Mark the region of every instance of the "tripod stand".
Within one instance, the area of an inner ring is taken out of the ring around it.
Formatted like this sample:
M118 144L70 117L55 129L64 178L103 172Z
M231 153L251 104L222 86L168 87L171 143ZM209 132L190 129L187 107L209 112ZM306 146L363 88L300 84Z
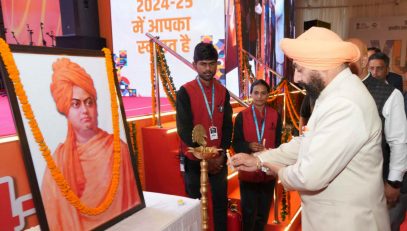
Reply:
M14 32L12 30L11 33L13 37L13 38L15 41L18 46L20 44L17 39Z
M51 39L51 46L54 47L55 47L55 36L52 30L50 32L46 32L46 35L50 37Z
M29 34L30 41L29 44L31 46L33 46L34 42L33 44L33 38L32 37L33 33L34 33L32 29L31 30L28 23L27 25L27 31Z
M44 25L41 21L40 25L41 33L42 41L42 45L45 46L46 46L46 40L44 38L43 29Z

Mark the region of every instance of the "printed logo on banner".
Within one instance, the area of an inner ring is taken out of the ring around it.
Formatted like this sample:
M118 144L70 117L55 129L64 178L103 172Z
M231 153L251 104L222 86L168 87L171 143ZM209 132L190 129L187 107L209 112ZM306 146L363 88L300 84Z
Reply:
M118 51L119 55L115 54L113 54L115 69L116 67L116 72L122 96L137 96L137 90L135 89L131 89L129 88L130 84L130 80L125 76L122 75L121 72L124 67L127 67L127 50L122 50Z
M25 218L35 213L34 205L31 194L27 194L20 197L16 198L15 188L14 185L13 178L9 176L5 176L0 178L0 203L1 207L0 212L0 224L1 230L6 231L17 231L25 229Z

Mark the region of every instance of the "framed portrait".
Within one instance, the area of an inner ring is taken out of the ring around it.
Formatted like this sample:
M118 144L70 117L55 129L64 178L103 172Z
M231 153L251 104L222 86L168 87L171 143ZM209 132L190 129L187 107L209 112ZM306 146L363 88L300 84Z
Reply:
M131 142L117 80L114 74L112 59L109 51L97 51L20 46L11 46L12 59L2 57L1 69L6 85L22 150L37 214L41 230L103 230L145 207L144 201L137 169L136 158L131 147ZM10 65L10 60L14 60L15 66ZM19 77L20 83L14 78Z

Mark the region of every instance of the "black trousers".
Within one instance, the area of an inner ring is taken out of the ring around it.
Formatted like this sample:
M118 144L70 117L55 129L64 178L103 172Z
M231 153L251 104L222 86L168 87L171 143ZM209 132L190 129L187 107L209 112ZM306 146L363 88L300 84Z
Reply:
M241 202L242 213L243 227L243 231L263 231L268 220L270 208L273 197L273 193L275 182L273 179L273 181L256 183L247 182L243 181L239 181L240 186Z
M209 178L209 183L211 187L212 199L213 213L213 217L209 219L213 219L215 231L227 231L227 203L228 205L227 196L227 168L225 164L220 172L216 174L208 174ZM201 197L200 188L200 161L196 161L185 158L185 172L184 177L186 192L189 197L197 199Z

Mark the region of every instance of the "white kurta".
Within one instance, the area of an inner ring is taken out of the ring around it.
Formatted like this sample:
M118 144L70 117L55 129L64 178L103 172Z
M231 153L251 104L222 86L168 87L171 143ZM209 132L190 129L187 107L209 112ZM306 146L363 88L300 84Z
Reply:
M304 231L358 231L362 230L377 231L390 231L382 177L381 130L381 123L375 102L366 88L357 76L353 75L348 68L335 77L321 93L315 104L314 109L307 126L307 130L302 137L296 137L291 141L261 155L264 161L282 164L288 166L279 170L278 175L286 189L299 191L302 201L302 225Z

